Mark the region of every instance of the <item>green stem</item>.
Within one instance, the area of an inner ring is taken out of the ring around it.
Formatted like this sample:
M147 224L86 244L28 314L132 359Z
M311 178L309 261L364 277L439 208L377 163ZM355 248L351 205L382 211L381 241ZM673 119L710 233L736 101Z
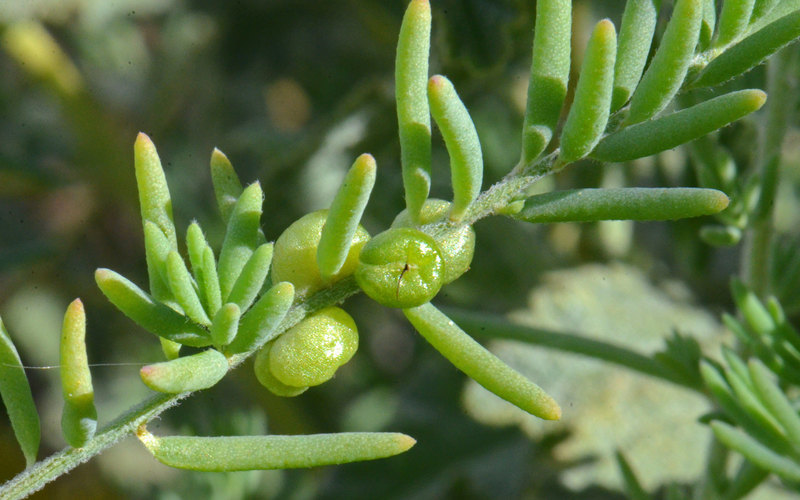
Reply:
M772 237L774 232L773 215L779 174L781 145L787 129L789 112L794 108L794 90L790 79L793 71L796 52L790 48L781 51L767 62L767 92L769 96L766 106L765 123L762 132L762 145L758 160L761 189L758 204L752 216L750 227L746 235L742 266L742 277L752 290L762 298L769 292L769 275Z
M136 431L139 426L148 422L193 393L187 392L175 395L156 394L148 398L118 417L81 448L68 447L33 465L4 484L0 488L0 498L9 500L23 498L41 489L48 483L65 474ZM354 279L347 278L293 306L274 333L249 352L235 355L230 358L231 370L238 366L265 343L296 324L312 312L341 302L359 291Z
M697 391L703 392L701 388L679 377L674 375L653 359L631 350L576 334L550 331L543 329L513 324L503 317L451 308L445 308L446 314L471 335L484 338L516 340L531 344L583 355L611 363Z

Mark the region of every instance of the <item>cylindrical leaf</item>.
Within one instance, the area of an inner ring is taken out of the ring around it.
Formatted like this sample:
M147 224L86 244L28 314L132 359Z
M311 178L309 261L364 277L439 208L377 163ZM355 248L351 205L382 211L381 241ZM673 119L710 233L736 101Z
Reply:
M722 47L734 41L745 32L749 24L754 5L755 0L727 0L723 2L722 8L718 22L718 31L714 46L718 48Z
M767 368L759 361L755 359L749 361L749 370L751 378L760 399L771 413L780 423L789 440L795 444L795 446L800 446L800 417L790 401L784 393L772 379Z
M184 316L165 305L154 301L151 297L130 281L109 269L98 269L95 273L96 282L103 293L115 306L127 316L142 327L154 334L185 345L199 347L210 345L211 339L207 332L200 326L191 322Z
M259 183L255 182L244 189L234 207L229 220L226 233L219 256L218 271L222 300L227 302L228 295L246 263L259 244L260 217L262 212L263 196Z
M291 283L282 282L275 285L266 292L241 319L237 336L226 349L226 353L240 353L249 351L269 340L270 336L283 319L291 306L294 299L294 288Z
M725 423L716 421L711 423L712 429L719 440L727 446L740 453L756 465L772 472L788 480L796 482L800 481L800 465L786 457L780 455L743 432Z
M781 0L755 0L750 22L754 23L766 15L770 13L775 6L780 3Z
M405 434L393 433L345 433L289 436L245 436L199 437L180 436L156 437L143 430L136 434L156 459L171 467L201 471L227 472L234 471L297 468L306 468L385 458L405 452L417 442Z
M215 148L212 153L210 163L211 177L219 210L224 223L228 222L236 202L241 195L243 190L241 183L226 155L219 150Z
M322 230L317 252L317 262L322 278L327 281L341 269L347 258L355 235L375 182L376 174L376 164L374 158L368 154L363 154L358 157L345 177L332 203Z
M718 85L736 76L744 73L763 62L766 58L786 45L796 40L800 35L800 9L775 21L747 37L735 45L729 48L719 56L710 62L691 85L692 88L698 88Z
M483 174L483 158L479 139L473 122L466 108L458 96L451 82L446 77L435 75L428 82L428 96L432 115L440 130L450 157L451 179L454 196L450 217L453 221L461 219L471 204L477 197L481 189Z
M60 369L63 399L65 403L61 422L63 434L68 444L75 448L81 447L94 436L97 425L97 414L94 402L94 394L91 374L89 369L85 341L86 320L82 302L77 299L69 305L64 318L60 347Z
M709 47L716 27L716 0L704 0L703 9L703 17L701 22L701 26L698 44L698 50L703 50Z
M619 33L614 75L614 84L611 111L616 111L627 102L637 85L640 79L648 57L655 30L660 0L627 0L623 15Z
M156 391L166 393L178 393L201 390L212 387L224 377L229 367L227 359L222 353L213 349L209 349L200 353L146 366L140 369L141 379L148 387Z
M759 335L767 335L771 333L775 330L776 326L775 322L765 307L754 293L745 287L743 283L737 279L733 279L731 285L733 297L740 312L750 327L754 331Z
M731 92L696 105L659 118L627 127L602 139L590 155L600 161L620 162L648 156L673 148L709 133L757 110L763 105L766 99L766 94L759 90L750 89Z
M185 313L192 321L206 326L210 326L211 322L203 307L197 294L197 290L190 274L180 254L176 251L171 251L167 258L167 267L166 265L168 279L173 295Z
M603 220L669 220L715 214L726 208L729 200L725 194L717 190L697 188L612 188L608 189L582 189L557 191L534 196L526 200L524 208L511 217L534 223L573 222L591 222Z
M677 0L672 15L657 51L632 97L627 123L631 124L641 122L654 116L666 107L681 87L698 41L703 13L704 0Z
M145 220L143 224L145 254L150 292L157 300L166 301L171 301L173 297L168 281L166 266L167 257L170 251L176 250L176 246L172 244L164 233L155 223Z
M0 396L7 411L16 438L19 443L28 466L36 462L41 433L38 413L32 397L30 386L17 351L1 319L0 322Z
M536 4L536 11L530 80L527 95L527 101L522 136L522 164L529 164L537 158L550 142L555 130L567 91L571 60L571 46L572 2L568 0L538 0Z
M267 276L272 258L273 252L273 243L265 243L257 248L250 257L241 272L238 278L234 284L228 297L228 303L236 303L242 311L246 311L252 304L262 287Z
M177 239L172 214L171 198L162 166L155 146L147 135L140 132L135 142L134 147L135 170L141 208L142 221L151 221L158 226L166 236L173 248L177 249Z
M221 294L216 262L213 252L209 245L203 250L202 270L204 281L204 287L205 299L211 314L215 314L220 308L222 303Z
M237 334L241 312L240 308L234 303L227 303L219 309L213 320L210 333L214 344L218 346L224 346L230 344Z
M733 394L727 381L717 368L704 360L700 365L700 372L706 385L722 409L736 422L759 441L777 449L787 450L789 445L782 434L776 430L772 424L762 425L761 421L757 420L747 411L742 406Z
M455 366L491 392L530 413L543 419L556 420L561 417L561 410L557 403L539 387L502 361L474 340L445 315L431 304L429 303L410 309L404 309L404 314L421 335L436 349Z
M210 317L217 312L209 302L210 293L209 286L215 286L209 282L213 279L215 281L218 295L218 280L216 277L216 268L214 264L213 276L209 276L204 267L204 255L207 247L210 248L200 227L196 222L192 222L187 229L186 244L193 277L197 286L197 293L203 307Z
M614 69L616 53L616 34L613 23L607 19L598 22L588 43L573 102L561 135L560 162L564 164L573 162L587 155L599 141L608 121L614 80Z
M431 13L429 0L412 0L404 16L398 40L395 71L395 86L403 180L407 207L415 221L423 204L427 198L430 187L431 157L431 143L430 120L427 95L428 61L430 47Z

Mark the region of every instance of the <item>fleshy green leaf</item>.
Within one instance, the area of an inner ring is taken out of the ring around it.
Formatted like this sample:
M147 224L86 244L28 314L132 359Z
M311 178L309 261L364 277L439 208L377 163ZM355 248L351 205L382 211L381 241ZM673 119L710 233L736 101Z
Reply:
M346 260L355 235L375 182L376 174L376 164L374 158L368 154L363 154L358 157L345 177L329 209L317 249L317 262L322 278L327 281L341 269Z
M625 489L625 493L630 500L649 500L652 498L645 491L632 468L624 456L620 451L617 451L615 455L623 480Z
M765 60L769 56L788 44L796 40L800 35L800 9L777 20L748 36L735 45L729 48L719 56L707 65L690 87L695 88L714 86L722 83L738 75L745 73Z
M619 34L614 76L614 84L611 111L616 111L624 105L629 99L640 79L648 57L655 30L660 0L627 0L623 15Z
M706 48L710 45L714 32L716 24L716 0L704 0L703 15L698 45L698 49L702 50Z
M226 357L214 349L208 349L200 353L146 366L140 369L141 379L148 387L156 391L166 393L180 393L190 391L195 391L210 388L220 381L227 373L229 365Z
M598 160L612 162L620 162L648 156L673 148L709 133L757 110L763 105L767 95L761 90L749 89L732 92L659 118L627 127L602 139L589 156Z
M695 188L613 188L609 189L582 189L558 191L534 196L526 200L524 208L511 217L535 223L570 222L590 222L604 220L669 220L713 214L726 208L729 200L725 194L718 190Z
M238 278L243 268L259 243L260 218L262 213L263 195L259 182L256 182L246 187L237 201L230 216L226 233L220 253L217 269L219 280L222 300L226 301L234 284Z
M681 87L692 59L699 37L701 22L703 18L703 0L677 0L672 15L657 51L632 97L627 122L632 124L644 121L654 116L666 107Z
M781 1L779 0L755 0L750 22L754 23L759 20L766 15L770 13L775 6Z
M764 406L756 394L748 377L747 379L740 377L734 370L726 369L725 376L729 385L732 389L738 405L749 414L752 419L757 422L759 426L770 429L771 433L775 435L781 435L781 430L779 424Z
M203 347L211 344L211 340L207 332L200 326L190 321L186 317L165 305L154 301L149 295L127 279L109 269L98 269L95 273L96 282L103 293L118 309L135 322L148 331L166 339L186 345L196 347Z
M483 178L483 160L480 142L473 122L466 108L458 96L451 82L443 76L435 75L428 82L428 96L432 115L440 130L450 157L451 179L454 196L450 217L453 220L460 220L480 192Z
M769 312L754 293L746 288L742 282L737 279L733 279L731 283L732 293L738 309L749 325L758 335L766 335L772 332L776 327L775 322Z
M139 133L134 145L135 170L141 208L142 221L151 221L158 226L175 249L177 248L177 241L175 228L172 215L172 203L166 180L156 148L148 136L143 133Z
M589 40L575 93L574 99L561 135L560 156L559 161L564 164L573 162L587 155L599 141L608 121L614 80L614 71L616 52L616 33L613 23L607 19L598 22Z
M169 466L184 469L221 472L251 470L298 468L314 467L390 457L406 451L417 442L405 434L393 433L345 433L287 436L245 436L199 437L180 436L158 437L140 430L137 435L156 459Z
M717 37L714 43L714 47L722 47L734 41L745 32L749 24L753 10L755 0L726 0L723 4L718 23L718 32Z
M167 258L167 275L172 293L178 303L189 318L196 323L206 326L210 326L211 322L203 307L197 294L197 290L190 274L180 254L176 251L171 251Z
M212 153L210 162L210 166L212 181L219 210L223 221L228 224L231 214L237 201L241 195L243 190L241 183L231 163L225 154L215 148Z
M724 411L750 434L760 441L775 449L782 450L787 450L788 446L783 436L770 424L763 426L760 421L754 419L752 415L742 407L733 394L728 383L718 369L705 360L700 364L700 371L706 385Z
M35 463L40 441L40 426L38 414L33 399L30 387L17 351L1 319L0 321L0 395L6 408L15 435L25 457L28 467Z
M722 422L715 421L710 424L716 436L722 443L740 453L756 465L772 472L790 481L800 481L800 465L770 449L740 430Z
M150 293L159 300L164 301L169 301L173 299L171 290L168 281L166 266L166 262L169 252L176 250L164 233L156 224L150 221L144 221L144 242L146 262L148 270L148 276L150 289Z
M262 287L269 271L273 253L273 243L265 243L257 248L250 257L241 272L233 286L227 300L228 302L237 304L242 311L246 311L253 303Z
M412 0L404 16L398 40L395 73L395 86L403 178L407 207L413 219L417 220L419 212L429 193L431 168L431 141L430 118L427 95L428 61L430 46L431 16L429 0Z
M186 240L187 244L187 251L193 277L197 286L199 298L206 312L211 316L216 313L216 309L212 308L212 303L210 305L211 287L215 287L217 296L219 293L219 287L216 272L215 262L212 262L213 272L205 270L204 261L204 255L207 248L211 250L200 227L196 222L192 222L188 227ZM211 259L213 260L213 250Z
M426 304L402 311L421 335L436 349L455 366L491 392L535 416L549 420L558 420L561 416L561 410L557 403L539 387L502 361L474 340L445 315L431 304Z
M64 318L60 347L60 368L62 392L65 403L61 419L62 432L68 444L75 448L81 447L94 436L97 425L97 413L94 402L94 394L91 374L89 369L85 341L86 318L82 302L77 299L69 305Z
M134 149L135 171L137 182L142 219L144 227L146 264L147 263L150 292L158 301L171 301L172 297L166 274L166 258L169 251L177 250L177 239L173 218L171 197L162 166L156 149L149 137L143 133L139 133L135 142Z
M169 340L163 337L159 337L161 347L166 359L170 360L175 359L180 355L180 351L182 344Z
M260 345L267 340L281 322L291 306L294 299L294 288L291 283L282 282L275 285L266 292L241 319L237 336L226 349L226 353L239 353L246 352Z
M205 297L210 313L214 314L218 311L222 304L221 293L216 262L213 251L210 246L206 246L203 252L202 269Z
M213 320L210 331L214 345L223 346L230 344L237 334L241 312L239 306L233 303L227 303L219 309Z
M800 446L800 418L796 410L783 392L772 379L767 368L759 360L751 360L748 362L751 379L761 400L774 417L778 420L787 436L790 441L796 446Z
M571 60L571 44L572 4L570 0L539 0L536 4L536 14L532 55L531 71L522 136L522 164L528 164L534 161L552 140L566 94L568 84Z

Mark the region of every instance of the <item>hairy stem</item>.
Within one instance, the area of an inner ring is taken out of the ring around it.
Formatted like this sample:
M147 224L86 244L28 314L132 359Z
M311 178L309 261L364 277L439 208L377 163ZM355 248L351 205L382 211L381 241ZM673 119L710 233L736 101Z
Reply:
M68 447L33 465L4 484L0 488L0 498L9 500L23 498L43 488L48 482L52 481L102 452L136 431L139 426L147 423L192 394L192 391L175 395L165 394L156 394L143 401L118 417L81 448ZM236 367L268 341L295 325L312 312L341 302L359 291L354 279L347 278L326 289L319 292L293 306L275 332L247 353L237 354L229 359L231 369Z

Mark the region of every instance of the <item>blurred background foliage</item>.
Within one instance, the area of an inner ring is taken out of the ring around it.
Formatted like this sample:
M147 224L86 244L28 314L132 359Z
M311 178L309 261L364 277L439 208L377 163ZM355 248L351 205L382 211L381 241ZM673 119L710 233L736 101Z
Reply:
M263 229L271 240L300 215L328 205L346 169L362 151L375 155L380 175L363 223L372 234L386 227L403 205L393 93L394 50L405 0L345 0L337 2L290 0L219 2L200 0L4 0L0 12L0 311L27 365L56 365L61 316L70 299L81 296L88 309L89 362L142 364L160 359L159 343L113 309L94 286L93 269L105 266L146 285L142 237L135 194L132 147L136 132L146 131L158 146L172 192L178 230L197 218L218 246L224 228L215 211L207 163L213 146L227 153L245 183L260 179L266 194ZM42 490L39 498L621 498L619 473L607 464L616 447L628 454L651 490L668 481L690 482L701 474L698 453L709 433L682 435L698 445L638 453L672 437L675 425L691 426L705 408L661 392L654 398L649 379L556 356L540 347L519 362L566 407L564 424L529 426L482 402L471 386L465 394L469 413L462 404L463 377L416 336L400 315L358 296L346 305L360 326L362 346L357 356L330 382L295 399L278 399L259 386L249 369L241 369L212 390L192 398L152 424L152 431L200 434L332 432L342 430L396 430L413 435L419 442L408 454L388 460L308 471L205 474L176 471L160 465L132 438ZM698 335L699 342L719 342L718 312L731 307L727 279L739 271L738 247L714 248L702 243L697 232L709 220L638 224L619 222L528 226L498 218L477 223L478 245L472 271L440 293L439 303L515 316L520 322L578 332L654 352L674 329ZM471 112L483 143L488 187L517 162L536 2L525 0L434 0L432 71L450 76ZM587 161L535 186L540 191L567 187L697 186L689 151L678 149L644 160L602 168ZM800 213L798 123L793 113L777 210L784 262L795 262ZM106 422L148 393L138 378L136 365L93 368L100 419ZM30 376L43 420L43 456L64 446L59 430L61 405L57 370L34 370ZM592 24L606 15L619 24L623 1L574 1L575 69ZM743 164L751 153L755 126L746 120L724 130L719 138ZM24 466L5 417L0 422L0 479L8 479ZM780 266L783 306L796 317L800 309L800 259L796 267ZM446 151L435 136L433 196L449 197ZM744 77L748 86L764 88L763 66Z

